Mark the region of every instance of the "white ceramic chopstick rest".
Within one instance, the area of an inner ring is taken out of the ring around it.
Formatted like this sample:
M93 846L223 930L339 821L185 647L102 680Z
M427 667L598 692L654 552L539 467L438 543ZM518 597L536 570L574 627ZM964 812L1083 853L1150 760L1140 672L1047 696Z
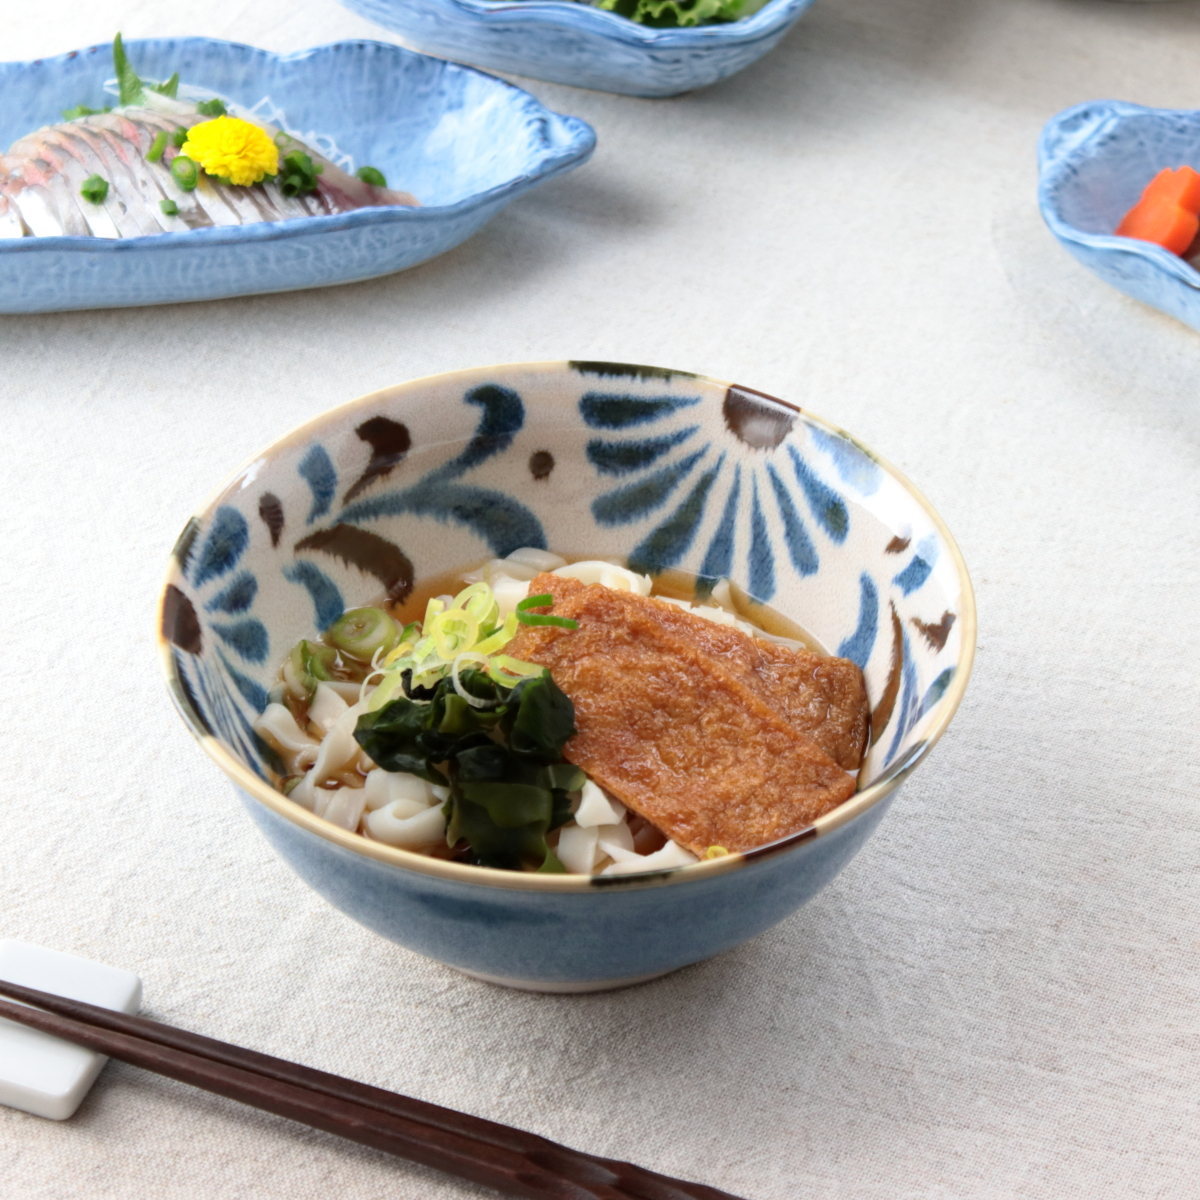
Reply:
M103 1055L0 1018L0 1103L43 1117L64 1121L76 1111L106 1060ZM13 940L0 940L0 978L16 983L131 1014L138 1012L143 986L136 974L72 955Z

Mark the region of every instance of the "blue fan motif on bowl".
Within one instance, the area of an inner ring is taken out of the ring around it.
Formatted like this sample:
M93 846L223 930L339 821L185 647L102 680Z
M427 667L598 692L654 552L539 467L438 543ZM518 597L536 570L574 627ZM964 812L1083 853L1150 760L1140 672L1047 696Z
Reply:
M260 493L257 507L258 519L272 546L287 560L276 566L284 580L304 590L311 601L313 632L327 628L349 607L336 580L309 555L329 557L373 577L389 600L402 601L414 587L414 565L398 544L367 527L382 518L410 515L468 527L498 556L521 546L546 547L543 524L526 505L502 492L461 481L475 468L508 450L526 420L522 398L510 388L485 386L467 391L462 400L481 409L476 430L459 452L405 488L380 491L370 485L386 478L407 454L412 440L406 425L379 415L360 423L355 432L370 452L367 464L350 481L340 508L335 511L337 494L343 483L333 455L320 441L308 446L295 467L304 487L302 511L295 523L305 531L289 548L282 535L291 526L280 498L271 491ZM175 648L177 666L189 706L201 724L238 747L267 779L275 756L253 731L252 720L269 703L268 681L278 667L283 648L272 649L268 628L251 612L260 591L259 577L243 563L252 539L252 524L238 507L219 505L206 531L191 522L177 544L175 556L195 600L173 584L168 589L163 631ZM216 644L208 649L195 603L201 605Z
M732 575L736 532L748 511L750 538L746 549L749 590L759 601L769 602L777 590L776 554L782 548L798 575L812 575L820 568L816 537L844 542L851 519L842 496L811 469L794 444L784 443L793 421L784 411L767 409L747 391L730 388L724 404L726 430L735 442L757 453L729 463L731 448L709 435L687 412L700 398L684 394L645 398L613 392L587 392L580 401L581 416L589 427L602 433L587 442L587 459L600 474L627 481L597 495L590 508L600 525L626 525L660 514L662 518L629 554L633 566L657 572L679 564L692 548L711 505L721 506L721 516L706 545L698 576L709 585ZM765 513L767 504L776 507L783 531L782 547L771 537ZM624 434L633 427L640 431L633 438Z
M801 413L780 401L747 388L728 387L722 407L723 426L715 429L696 418L700 395L688 389L686 376L670 376L675 387L648 396L615 388L591 388L579 398L580 417L591 432L585 456L603 482L590 507L597 525L635 528L638 540L629 555L633 567L653 574L686 563L695 569L702 593L724 578L742 578L751 597L765 603L775 599L786 571L789 583L819 574L824 556L835 553L850 536L853 502L875 494L884 475L876 460L848 436L800 419ZM833 648L866 670L874 655L889 657L887 686L874 714L874 737L886 740L885 762L893 763L912 729L949 686L954 670L943 671L922 692L917 662L951 626L955 615L943 611L939 625L911 623L925 631L923 646L915 646L890 599L890 622L882 621L881 596L912 597L927 582L941 551L939 536L931 532L916 542L894 538L884 550L900 562L882 578L863 571L859 578L857 620Z

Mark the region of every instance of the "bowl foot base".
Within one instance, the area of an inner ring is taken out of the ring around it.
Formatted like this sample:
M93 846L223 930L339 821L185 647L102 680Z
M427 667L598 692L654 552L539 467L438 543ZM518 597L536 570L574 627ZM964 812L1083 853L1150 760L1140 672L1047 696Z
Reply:
M495 976L463 968L454 968L464 974L487 983L522 991L550 994L582 994L620 989L633 986L659 978L671 973L675 968L622 978L577 982L532 980Z

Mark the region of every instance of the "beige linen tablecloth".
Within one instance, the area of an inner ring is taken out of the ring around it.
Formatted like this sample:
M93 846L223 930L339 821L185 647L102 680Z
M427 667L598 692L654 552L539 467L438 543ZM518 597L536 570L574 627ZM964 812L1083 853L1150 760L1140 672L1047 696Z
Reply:
M1130 5L1089 0L821 0L772 55L730 82L678 100L645 101L528 82L551 107L589 119L600 135L593 163L521 200L459 250L402 275L338 289L143 310L0 318L0 737L0 933L137 970L156 1017L762 1200L1180 1200L1200 1196L1200 741L1200 336L1118 295L1074 263L1043 228L1035 208L1035 145L1042 122L1062 107L1100 96L1168 106L1200 105L1200 3ZM789 398L853 431L918 482L958 536L978 589L981 634L976 670L960 715L860 857L808 908L740 950L637 989L579 999L518 994L477 983L380 940L320 901L276 860L169 706L152 643L153 606L168 552L182 521L251 453L328 407L386 384L464 365L566 357L652 363L706 372ZM77 1115L63 1125L0 1109L0 1195L17 1199L467 1200L481 1190L113 1063ZM99 0L38 5L2 0L0 59L25 59L125 36L205 34L286 50L344 37L389 37L330 1Z

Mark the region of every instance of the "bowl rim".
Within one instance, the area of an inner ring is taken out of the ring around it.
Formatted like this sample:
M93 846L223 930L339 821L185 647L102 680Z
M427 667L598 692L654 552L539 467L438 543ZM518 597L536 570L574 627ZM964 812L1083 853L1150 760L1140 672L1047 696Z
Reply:
M132 39L124 43L133 55L141 48L212 48L259 62L298 63L357 52L379 53L395 59L397 66L407 61L424 60L440 73L451 77L463 73L482 77L498 94L509 93L508 99L550 126L557 126L568 140L537 147L532 167L491 186L442 205L372 205L348 211L231 226L219 226L175 232L169 231L115 239L76 235L0 238L0 255L68 252L94 255L129 254L148 249L161 254L195 247L288 241L316 232L332 233L365 225L417 225L442 222L513 196L574 166L583 164L595 149L596 131L584 119L552 110L537 97L520 86L474 66L432 56L404 46L368 38L349 38L288 52L277 52L229 39L185 36ZM100 43L44 58L0 62L0 80L9 71L58 66L111 48L111 43Z
M645 48L661 48L752 42L772 35L789 25L811 6L816 0L770 0L750 16L729 22L685 27L653 27L644 25L609 11L571 0L433 0L438 4L485 22L498 23L502 20L586 32L607 40ZM349 6L359 8L353 0Z
M1153 122L1189 116L1200 122L1200 109L1187 109L1152 107L1119 100L1099 99L1079 103L1056 113L1044 125L1038 141L1038 206L1044 221L1059 241L1114 255L1125 255L1150 264L1192 290L1200 290L1200 272L1185 259L1156 244L1111 233L1097 233L1081 229L1063 217L1058 197L1062 185L1079 173L1079 169L1097 158L1094 146L1096 139L1129 118L1147 117ZM1067 142L1062 137L1063 128L1086 120L1086 124Z
M942 518L906 476L839 426L790 401L702 373L589 359L589 366L621 375L637 373L686 378L714 389L738 388L802 416L806 420L856 445L899 484L925 512L941 538L955 568L962 599L959 615L961 650L952 679L920 741L868 786L805 828L761 847L679 867L611 876L517 872L447 861L377 842L333 824L293 802L241 763L187 706L172 647L163 633L163 603L179 567L173 553L155 603L156 639L169 693L184 723L205 752L241 792L294 825L356 855L452 883L532 892L594 894L598 889L656 886L706 880L733 870L746 869L813 839L828 836L859 818L888 798L928 755L956 714L972 671L977 641L977 612L973 586L962 553ZM182 528L186 531L215 508L257 465L316 430L387 397L456 379L494 378L500 373L549 374L573 369L574 359L496 364L432 373L381 388L329 408L289 431L243 463Z

